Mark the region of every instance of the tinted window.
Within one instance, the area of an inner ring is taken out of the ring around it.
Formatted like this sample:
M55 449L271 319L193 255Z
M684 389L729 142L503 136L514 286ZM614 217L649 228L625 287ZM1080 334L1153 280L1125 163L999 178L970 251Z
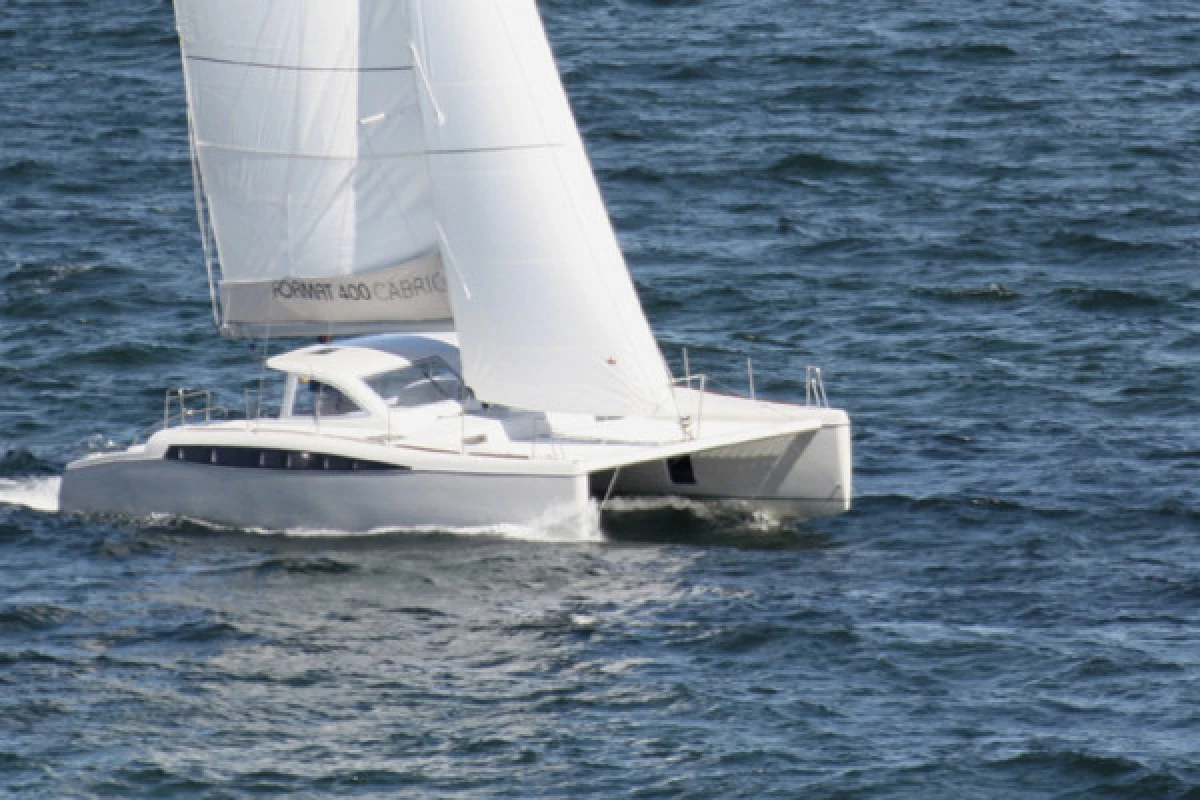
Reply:
M315 410L322 416L335 416L353 413L361 411L357 405L336 388L318 381L302 378L297 390L292 414L298 416L312 416Z
M411 366L379 374L365 379L368 386L383 398L390 407L409 408L447 400L460 400L462 395L462 380L455 371L440 358L435 357L416 362Z

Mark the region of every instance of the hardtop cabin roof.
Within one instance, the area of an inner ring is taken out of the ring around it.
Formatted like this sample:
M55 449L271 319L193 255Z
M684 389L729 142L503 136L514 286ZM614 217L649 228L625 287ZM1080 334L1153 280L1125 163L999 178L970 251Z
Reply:
M267 366L274 370L308 376L321 380L333 378L361 378L404 367L426 358L439 357L457 371L461 371L457 339L453 334L386 334L359 337L331 343L320 343L274 356L267 361Z

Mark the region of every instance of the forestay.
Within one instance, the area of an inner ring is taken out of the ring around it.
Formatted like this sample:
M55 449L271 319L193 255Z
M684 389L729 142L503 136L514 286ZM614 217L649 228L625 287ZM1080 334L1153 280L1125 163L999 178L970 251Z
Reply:
M225 329L339 333L373 327L458 330L465 379L482 401L529 408L615 415L674 413L669 375L636 296L568 104L533 0L176 0L195 142L221 261L223 322Z

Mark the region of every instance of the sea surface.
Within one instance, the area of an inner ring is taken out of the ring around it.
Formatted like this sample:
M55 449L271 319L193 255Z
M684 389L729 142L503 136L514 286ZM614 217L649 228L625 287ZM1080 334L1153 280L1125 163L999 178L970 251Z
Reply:
M0 5L0 795L27 798L457 797L720 798L1200 798L1200 2L1132 0L547 0L539 5L643 303L666 355L739 390L752 357L760 395L802 401L804 366L821 364L830 398L853 417L857 497L852 514L795 526L685 502L605 512L591 538L565 541L539 530L401 532L371 537L268 535L169 519L86 518L55 513L58 476L69 459L155 422L168 386L214 387L235 403L260 369L257 346L214 335L193 202L178 46L166 0L1 0Z

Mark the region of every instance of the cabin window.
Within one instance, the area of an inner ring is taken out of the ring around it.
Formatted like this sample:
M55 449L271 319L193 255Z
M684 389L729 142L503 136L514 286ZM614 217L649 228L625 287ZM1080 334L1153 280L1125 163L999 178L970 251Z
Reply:
M678 484L693 485L697 483L692 460L690 455L686 455L679 457L666 459L667 468L670 479L673 483Z
M411 471L411 467L344 456L311 452L229 446L183 445L171 445L166 449L165 460L248 469L297 470L332 472L365 471Z
M461 400L463 393L463 384L459 375L441 358L432 357L415 362L410 366L378 374L365 379L366 384L392 408L411 408L447 400Z
M309 378L300 378L293 405L292 414L296 416L311 416L315 414L322 417L345 415L362 411L356 403L335 387Z

